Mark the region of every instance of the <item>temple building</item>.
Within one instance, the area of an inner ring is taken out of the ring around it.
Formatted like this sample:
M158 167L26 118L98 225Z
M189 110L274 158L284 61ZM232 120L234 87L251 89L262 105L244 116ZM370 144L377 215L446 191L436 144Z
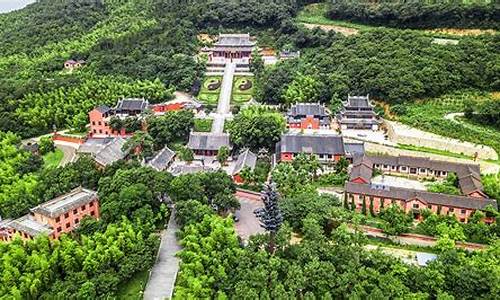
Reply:
M379 129L380 122L377 118L374 108L373 104L369 100L369 95L365 96L348 96L348 100L343 103L343 107L340 111L337 116L338 121L341 129L356 129L373 130L375 131Z
M190 135L187 147L193 151L195 155L204 156L216 156L218 152L221 147L226 147L230 150L232 149L229 134L221 133L195 132L191 132Z
M352 162L355 157L364 155L364 144L359 142L345 142L342 136L340 135L328 133L329 134L301 133L286 133L281 136L281 140L276 146L276 151L278 156L278 160L283 161L292 161L298 154L303 153L311 155L316 155L321 163L325 164L329 164L337 162L343 157Z
M66 194L32 208L28 214L17 219L1 222L0 227L0 240L9 241L13 239L17 234L24 239L32 239L40 235L46 235L53 239L58 239L64 233L72 232L75 228L79 226L81 220L87 216L99 219L99 201L97 196L97 192L79 187Z
M146 110L149 106L149 102L144 99L127 98L119 100L114 108L111 108L105 105L101 105L89 112L90 128L90 136L96 138L115 137L119 136L124 137L128 135L124 127L119 130L115 130L110 127L109 122L111 117L115 116L123 119L130 116L137 116Z
M345 184L345 200L347 205L351 205L357 210L373 211L378 214L383 208L393 204L399 205L406 213L411 213L418 220L422 219L421 210L428 209L437 214L454 216L461 222L467 222L476 210L484 210L488 205L496 209L496 201L487 197L483 190L479 175L479 166L432 160L428 158L381 156L369 156L365 155L356 159L351 170L349 182ZM455 173L459 179L458 185L462 193L461 195L451 195L432 192L411 187L398 186L385 181L377 182L371 180L376 169L388 174L420 178L443 178L451 173ZM484 222L492 222L492 218L486 218Z
M238 157L231 173L231 175L233 179L236 183L244 183L244 181L242 177L241 176L241 171L247 167L250 171L254 171L257 161L257 155L252 152L248 149L247 149L241 153Z
M287 113L287 124L289 128L304 129L330 129L330 123L331 123L329 115L326 111L326 108L322 105L318 103L297 103L290 108Z
M235 59L250 58L253 49L255 45L255 42L251 41L249 34L219 34L218 40L214 43L213 47L205 49L205 51L210 52L209 60L220 58L231 59Z

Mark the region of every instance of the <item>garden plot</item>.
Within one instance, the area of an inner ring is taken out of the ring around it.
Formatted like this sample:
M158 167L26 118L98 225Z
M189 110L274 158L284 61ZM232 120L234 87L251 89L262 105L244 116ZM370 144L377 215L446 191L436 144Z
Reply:
M249 76L235 76L233 82L232 97L231 102L235 105L240 105L245 103L249 101L253 98L254 90L254 78Z
M207 76L204 81L197 99L203 103L213 105L217 105L221 89L222 81L222 76Z

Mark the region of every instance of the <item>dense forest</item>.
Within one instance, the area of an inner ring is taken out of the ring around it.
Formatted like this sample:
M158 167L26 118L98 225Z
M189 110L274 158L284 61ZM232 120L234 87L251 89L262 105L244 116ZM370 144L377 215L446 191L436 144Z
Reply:
M375 1L359 0L329 0L330 6L327 16L333 19L347 20L370 25L383 26L402 28L469 28L500 29L500 7L496 1L454 1L428 0L424 1L420 0L401 1L379 0Z
M369 94L374 98L383 100L390 103L401 103L424 97L434 97L453 91L471 88L475 89L497 91L500 81L497 62L500 58L500 42L498 35L461 39L459 45L440 45L432 43L432 38L422 33L389 29L376 29L357 36L347 37L336 36L329 46L320 48L316 51L309 51L298 61L285 62L265 70L260 79L261 88L256 96L262 101L272 104L311 101L334 102L344 98L349 94ZM290 89L299 89L312 91L300 98L288 97L294 94Z

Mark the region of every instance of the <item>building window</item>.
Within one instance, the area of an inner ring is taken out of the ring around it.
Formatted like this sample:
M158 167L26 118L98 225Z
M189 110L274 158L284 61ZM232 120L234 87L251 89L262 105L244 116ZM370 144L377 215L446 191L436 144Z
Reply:
M82 212L83 211L86 209L86 205L83 205L81 208Z
M106 126L108 126L108 123L106 122L103 124Z
M74 209L73 212L73 214L77 214L78 213L77 209Z
M406 171L408 169L404 166L402 167L401 168L402 171Z
M93 129L93 133L97 133L97 130L95 129Z
M428 207L427 205L428 209L432 209L432 205L428 205Z
M448 212L452 213L453 211L454 213L454 208L449 208Z
M77 217L75 220L75 224L78 224L79 223L79 219Z
M108 131L105 131L105 134L108 135Z
M66 223L65 227L68 228L70 227L70 223Z
M460 222L464 223L465 222L465 218L460 218Z
M419 204L418 203L414 203L413 206L414 209L418 209L419 208Z
M94 202L92 202L94 201L90 202L89 206L92 207L94 206Z
M94 210L93 212L92 210L90 213L91 216L94 216L95 214Z
M62 228L60 227L58 227L57 230L58 233L62 231Z
M60 223L60 217L56 217L55 221L58 223L59 221Z
M69 213L65 213L64 216L65 218L69 218Z
M99 133L102 134L102 129L99 129Z
M98 121L98 125L101 126L102 124L102 122L100 121Z
M466 210L464 209L462 209L461 212L461 214L466 214Z
M423 173L425 172L425 168L420 168L420 172Z

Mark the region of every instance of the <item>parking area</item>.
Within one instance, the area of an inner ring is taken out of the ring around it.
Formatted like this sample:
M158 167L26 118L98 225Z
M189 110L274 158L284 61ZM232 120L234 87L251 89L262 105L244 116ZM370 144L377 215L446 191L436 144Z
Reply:
M263 207L263 203L259 200L254 200L244 197L238 196L241 206L239 213L239 221L235 223L235 228L237 233L243 240L247 240L250 236L259 233L263 233L264 229L260 227L259 221L254 214L253 211L258 208Z

